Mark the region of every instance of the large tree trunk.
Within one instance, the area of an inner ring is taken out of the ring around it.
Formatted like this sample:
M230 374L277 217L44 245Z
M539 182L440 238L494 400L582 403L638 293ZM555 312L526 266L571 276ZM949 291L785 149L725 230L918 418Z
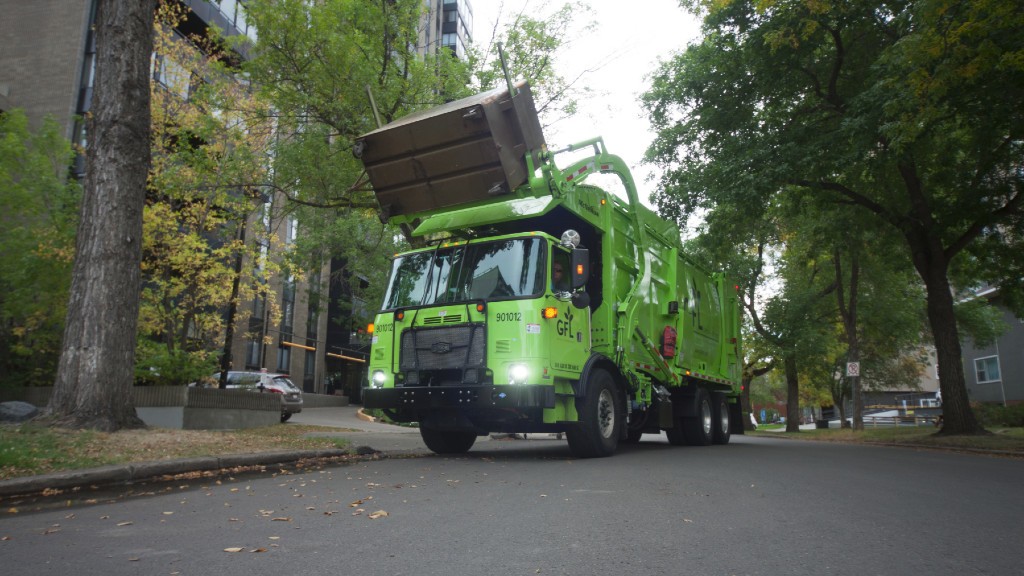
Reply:
M142 216L150 159L150 60L153 47L154 0L133 1L101 0L97 3L95 87L92 104L93 116L88 126L87 167L63 345L54 391L48 408L59 424L109 431L142 425L133 406L131 390L133 380L137 322L139 306Z
M785 353L784 360L784 368L787 385L787 409L786 432L798 432L800 424L799 391L797 367L797 359L794 352L790 351Z
M954 300L948 277L948 261L940 242L926 233L918 235L906 233L911 247L915 266L925 283L927 302L927 313L937 353L939 380L942 398L944 424L939 433L945 435L969 435L986 433L973 414L967 392L962 361L962 352L954 310Z
M967 392L962 361L962 351L954 311L954 302L946 274L936 274L926 280L927 312L934 339L938 360L939 382L942 394L943 426L939 433L945 435L986 433L973 414Z

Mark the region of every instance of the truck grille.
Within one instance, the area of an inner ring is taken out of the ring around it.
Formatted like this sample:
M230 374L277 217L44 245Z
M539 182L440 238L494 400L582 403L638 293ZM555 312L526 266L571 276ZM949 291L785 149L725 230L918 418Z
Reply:
M481 324L471 324L451 327L407 329L402 333L399 365L401 372L412 373L412 380L425 382L430 371L451 371L456 370L463 376L455 378L460 381L477 381L485 362L486 336L485 326Z

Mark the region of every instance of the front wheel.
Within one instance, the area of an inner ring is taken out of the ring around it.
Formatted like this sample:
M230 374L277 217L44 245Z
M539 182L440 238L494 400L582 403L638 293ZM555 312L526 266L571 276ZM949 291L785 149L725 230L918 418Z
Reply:
M421 436L425 444L430 450L438 454L459 454L467 452L473 445L476 439L476 435L473 431L450 430L443 430L427 427L421 425L420 430Z
M610 456L616 451L621 433L623 420L621 404L612 375L605 370L597 370L592 376L584 398L576 400L580 422L567 430L567 438L572 455L583 458Z
M280 421L283 423L287 421L291 418L292 414L292 413L283 412L280 417Z

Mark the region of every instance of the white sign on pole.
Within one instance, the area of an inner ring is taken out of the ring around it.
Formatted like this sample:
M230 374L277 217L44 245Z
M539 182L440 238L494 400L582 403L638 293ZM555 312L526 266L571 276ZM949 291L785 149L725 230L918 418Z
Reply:
M859 376L859 362L848 362L846 365L846 376L851 377L855 377Z

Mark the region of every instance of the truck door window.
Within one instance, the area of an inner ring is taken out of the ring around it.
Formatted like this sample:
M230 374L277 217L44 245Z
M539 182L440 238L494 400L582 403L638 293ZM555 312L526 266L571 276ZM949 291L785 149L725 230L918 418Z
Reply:
M555 248L552 255L551 288L553 292L565 292L570 290L570 280L571 266L569 254L565 251L559 248Z

